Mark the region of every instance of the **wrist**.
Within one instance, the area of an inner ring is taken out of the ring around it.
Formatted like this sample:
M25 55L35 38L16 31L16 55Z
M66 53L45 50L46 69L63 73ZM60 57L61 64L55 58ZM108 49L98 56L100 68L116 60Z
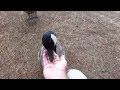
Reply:
M54 75L47 77L44 78L46 79L68 79L67 74L65 73L57 73L57 75L54 74Z

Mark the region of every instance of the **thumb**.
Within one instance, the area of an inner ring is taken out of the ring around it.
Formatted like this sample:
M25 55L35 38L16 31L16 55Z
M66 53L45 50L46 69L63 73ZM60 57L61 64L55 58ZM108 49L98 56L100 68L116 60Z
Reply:
M63 55L59 58L62 60L65 60L65 55Z
M43 65L44 67L47 63L48 65L47 54L46 56L47 51L45 49L43 52Z
M62 55L60 58L61 61L63 66L67 66L67 62L65 58L65 55Z

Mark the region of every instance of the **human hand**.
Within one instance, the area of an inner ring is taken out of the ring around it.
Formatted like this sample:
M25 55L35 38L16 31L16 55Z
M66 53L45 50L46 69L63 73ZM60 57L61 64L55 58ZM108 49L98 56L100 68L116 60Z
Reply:
M45 49L43 52L43 70L44 78L47 79L67 79L67 60L66 62L65 58L63 54L59 59L59 57L54 51L54 58L53 62L49 62L51 61L47 59L48 55L47 56L47 52Z

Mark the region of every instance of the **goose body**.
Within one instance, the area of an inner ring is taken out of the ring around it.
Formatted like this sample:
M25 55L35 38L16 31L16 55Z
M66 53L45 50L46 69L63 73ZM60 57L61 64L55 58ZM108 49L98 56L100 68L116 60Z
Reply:
M28 15L36 13L36 11L23 11L26 12Z
M23 11L28 14L28 20L29 22L36 21L38 20L37 11Z

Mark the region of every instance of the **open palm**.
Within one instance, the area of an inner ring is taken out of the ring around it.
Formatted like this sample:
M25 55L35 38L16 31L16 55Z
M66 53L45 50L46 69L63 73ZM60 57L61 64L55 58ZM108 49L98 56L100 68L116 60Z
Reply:
M66 73L67 69L67 62L64 57L64 55L63 55L59 58L57 54L54 52L54 58L53 62L49 62L51 61L47 59L49 58L46 57L48 57L47 52L45 49L43 52L43 73L45 78L48 79L67 79L67 74L66 76L67 71Z

